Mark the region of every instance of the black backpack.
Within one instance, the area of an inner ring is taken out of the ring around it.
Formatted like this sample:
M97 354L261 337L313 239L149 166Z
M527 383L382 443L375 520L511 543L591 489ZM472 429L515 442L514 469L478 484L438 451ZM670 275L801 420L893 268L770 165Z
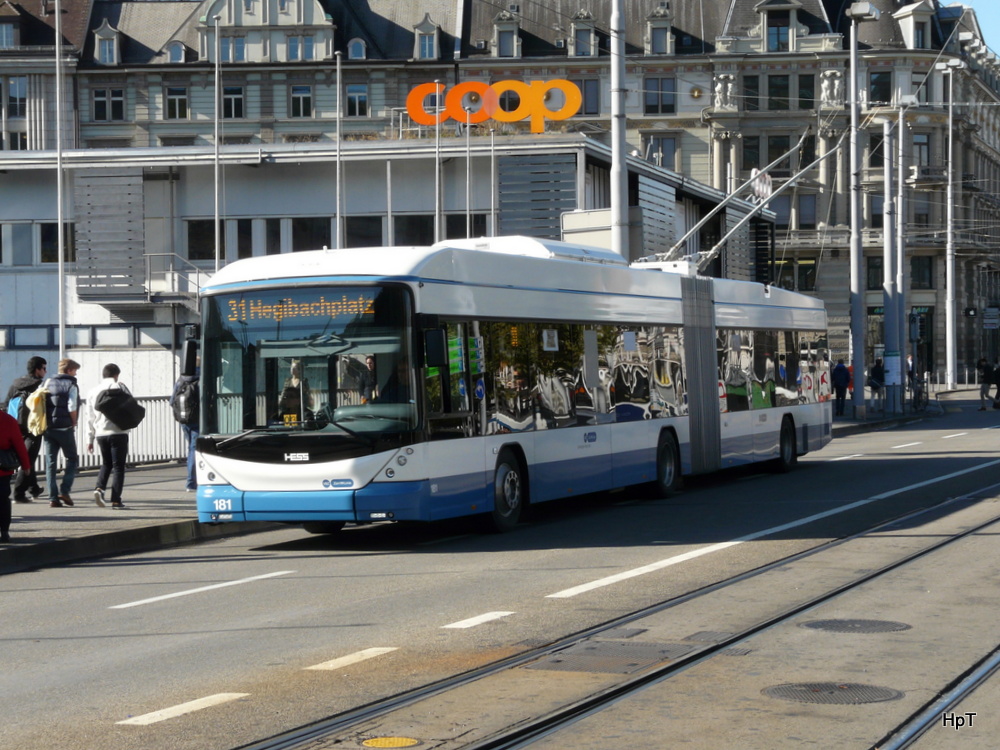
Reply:
M189 425L197 422L199 407L199 395L198 382L194 380L185 380L178 388L173 399L172 407L175 420L180 424Z

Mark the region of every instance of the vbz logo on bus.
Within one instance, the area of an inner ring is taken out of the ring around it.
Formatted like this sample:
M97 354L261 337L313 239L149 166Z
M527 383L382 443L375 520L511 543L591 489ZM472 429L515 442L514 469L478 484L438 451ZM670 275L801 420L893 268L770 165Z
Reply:
M597 443L597 432L589 432L584 434L584 443Z
M427 126L436 125L450 119L463 123L478 124L491 118L500 122L515 122L530 119L532 133L543 133L545 120L563 120L577 114L582 102L582 95L578 87L568 80L558 80L525 82L514 80L499 81L491 85L478 81L469 81L457 84L449 90L445 98L443 111L434 113L426 111L425 99L432 95L440 96L446 88L443 83L426 83L413 88L407 98L407 111L412 120L418 124ZM508 91L516 95L517 106L511 111L503 109L500 104L500 96ZM557 110L550 109L548 103L554 90L562 93L563 104ZM483 102L478 110L467 112L463 103L473 103L477 101Z

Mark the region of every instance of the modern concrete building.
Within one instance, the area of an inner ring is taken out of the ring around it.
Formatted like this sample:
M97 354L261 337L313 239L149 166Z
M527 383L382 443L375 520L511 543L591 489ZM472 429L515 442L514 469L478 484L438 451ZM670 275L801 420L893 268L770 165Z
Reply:
M0 381L8 382L36 350L51 354L58 341L56 164L64 164L66 344L72 356L149 372L132 378L141 393L165 392L174 377L173 353L194 313L190 302L202 275L237 257L321 247L424 243L443 237L516 232L558 238L567 212L610 207L611 116L610 1L517 3L456 0L339 2L335 0L63 0L62 4L62 143L56 149L55 0L0 4L0 196ZM709 273L771 281L824 298L832 319L834 350L846 356L849 316L848 213L848 23L845 0L625 0L625 99L632 257L666 250L728 193L746 187L752 173L797 147L771 174L774 191L819 157L839 147L771 202L774 213L749 225L724 247ZM992 310L1000 306L996 221L1000 206L1000 70L969 9L937 3L873 0L881 20L859 24L864 206L864 255L869 358L881 351L884 174L880 117L905 118L903 209L907 307L921 313L920 361L933 370L943 366L945 341L947 148L951 140L959 363L998 354ZM683 245L684 254L711 248L752 206L738 200ZM423 108L448 117L440 126L417 123L406 107L412 89L436 81L445 84L440 101L424 96ZM560 91L540 86L556 79L570 79L582 93L579 109L566 119L538 120L565 104ZM494 96L507 116L476 122L485 99ZM950 58L966 62L962 70L938 70ZM216 248L216 199L222 223Z

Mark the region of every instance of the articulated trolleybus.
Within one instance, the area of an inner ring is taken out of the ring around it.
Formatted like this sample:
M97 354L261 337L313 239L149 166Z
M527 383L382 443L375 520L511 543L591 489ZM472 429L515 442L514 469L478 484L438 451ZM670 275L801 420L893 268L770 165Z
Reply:
M516 525L526 504L644 483L665 494L675 490L681 477L764 460L788 471L799 456L831 440L831 413L825 312L821 301L781 289L678 272L678 264L629 263L608 251L522 237L448 241L431 246L327 250L241 260L221 269L202 292L201 435L197 442L198 510L202 522L259 521L298 523L314 533L334 532L348 522L427 521L477 514L500 532Z

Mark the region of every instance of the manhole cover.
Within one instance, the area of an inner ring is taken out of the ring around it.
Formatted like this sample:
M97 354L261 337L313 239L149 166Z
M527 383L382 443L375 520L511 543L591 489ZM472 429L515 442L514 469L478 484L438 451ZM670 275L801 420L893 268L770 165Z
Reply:
M901 699L905 694L892 689L868 685L849 683L801 683L774 686L766 688L761 693L773 698L806 703L822 704L856 705Z
M900 622L864 619L828 619L803 623L801 627L823 630L840 633L875 633L896 632L911 629L909 625Z

